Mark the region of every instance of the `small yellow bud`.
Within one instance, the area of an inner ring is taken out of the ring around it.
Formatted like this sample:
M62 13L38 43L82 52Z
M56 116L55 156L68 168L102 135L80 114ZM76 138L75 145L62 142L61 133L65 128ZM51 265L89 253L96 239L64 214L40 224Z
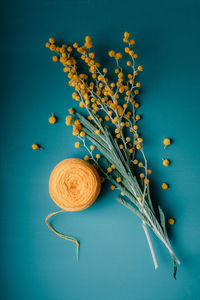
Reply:
M83 131L81 131L80 134L81 137L84 137L85 136L85 132Z
M169 187L170 186L166 183L162 183L162 189L168 189Z
M89 156L87 155L85 155L84 158L84 160L87 160L85 161L89 160Z
M147 184L149 184L150 180L148 179L144 179L144 183Z
M32 147L33 150L39 150L40 148L41 147L37 144L33 144Z
M116 180L117 182L121 182L122 181L121 177L117 177Z
M99 159L100 159L101 155L100 157L100 154L96 154L96 158Z
M76 142L75 144L75 148L79 148L80 146L80 142Z
M170 218L168 221L168 222L170 225L174 225L175 223L175 219L174 218Z
M68 112L73 115L75 111L73 108L69 108L71 109L68 109Z
M57 120L54 114L54 112L51 117L48 119L50 124L52 124L56 123Z
M136 160L133 160L133 164L137 165L138 164L138 160L134 159Z
M170 138L166 138L163 140L163 145L164 143L165 147L171 144L171 139Z
M53 38L49 38L49 42L52 44L56 43L55 42L55 39Z
M141 162L137 165L140 167L144 166L143 165L143 163Z
M144 178L145 177L144 173L140 173L140 178Z
M52 59L54 62L58 62L58 57L57 56L53 56Z
M111 173L113 169L110 167L108 169L107 167L107 172Z
M143 67L142 66L138 66L138 71L143 71Z
M138 201L141 202L143 200L142 197L138 197Z
M98 135L100 134L100 130L98 129L94 132Z
M110 187L111 190L114 190L115 188L114 184L113 186L112 184Z
M147 175L148 173L149 175L153 173L152 172L149 168L147 171Z
M90 148L92 151L95 149L94 145L91 145Z
M169 166L170 165L170 161L168 159L164 159L163 162L164 167L165 166Z

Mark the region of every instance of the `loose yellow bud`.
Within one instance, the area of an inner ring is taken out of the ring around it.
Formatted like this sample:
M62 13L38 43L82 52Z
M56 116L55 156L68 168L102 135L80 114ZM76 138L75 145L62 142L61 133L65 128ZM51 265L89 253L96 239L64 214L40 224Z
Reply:
M163 140L163 145L164 143L165 147L171 144L171 139L170 138L166 138Z
M111 173L113 169L110 167L108 169L107 167L107 172Z
M153 173L152 172L149 168L147 171L147 175L148 173L149 175Z
M122 181L121 177L117 177L116 180L117 182L121 182Z
M133 164L137 165L138 164L138 160L134 159L136 160L133 160Z
M75 144L75 148L79 148L80 146L80 142L76 142Z
M122 191L121 194L122 196L126 196L125 195Z
M139 129L138 128L138 125L134 125L133 128L135 130Z
M127 66L131 66L131 61L127 61L126 65L127 63Z
M166 183L162 183L162 189L168 189L169 187L170 186Z
M174 218L170 218L168 221L168 222L170 225L174 225L175 223L175 219Z
M130 136L129 138L128 136L126 139L127 142L130 142L131 140Z
M99 159L100 159L101 155L100 157L100 154L96 154L96 158Z
M141 202L143 200L142 197L138 197L138 201Z
M140 173L140 178L144 178L145 177L144 173Z
M92 151L95 149L94 145L91 145L90 148Z
M115 166L113 165L110 166L112 167L110 168L115 169Z
M141 143L143 142L143 139L142 138L138 138L138 142Z
M121 149L125 148L124 147L123 144L120 144L119 147Z
M84 158L84 160L87 160L85 161L89 160L89 156L87 155L85 155Z
M51 117L49 119L49 123L52 124L56 123L57 120L54 114L54 112Z
M144 166L143 165L143 163L141 162L137 165L140 167Z
M41 147L37 144L33 144L32 147L33 150L39 150L40 148Z
M170 165L170 161L168 159L164 159L163 162L164 167L165 166L169 166Z

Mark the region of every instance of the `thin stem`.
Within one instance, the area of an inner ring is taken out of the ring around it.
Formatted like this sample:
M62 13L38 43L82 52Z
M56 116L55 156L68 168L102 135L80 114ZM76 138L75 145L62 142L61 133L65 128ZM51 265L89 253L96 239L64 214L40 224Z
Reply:
M143 221L142 225L147 239L148 243L150 249L154 264L155 269L159 268L158 267L158 265L157 261L153 247L149 233L145 222Z

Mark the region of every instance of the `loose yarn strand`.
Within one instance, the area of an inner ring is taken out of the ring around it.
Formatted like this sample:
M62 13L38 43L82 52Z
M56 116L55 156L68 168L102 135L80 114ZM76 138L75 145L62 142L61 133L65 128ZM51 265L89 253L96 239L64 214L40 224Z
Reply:
M57 214L64 212L67 212L64 210L59 210L61 211L54 212L48 215L45 220L46 225L57 235L62 238L66 240L68 240L75 243L76 245L76 249L77 259L78 261L79 247L79 243L76 238L70 236L64 235L55 230L55 228L50 225L48 221L51 217Z

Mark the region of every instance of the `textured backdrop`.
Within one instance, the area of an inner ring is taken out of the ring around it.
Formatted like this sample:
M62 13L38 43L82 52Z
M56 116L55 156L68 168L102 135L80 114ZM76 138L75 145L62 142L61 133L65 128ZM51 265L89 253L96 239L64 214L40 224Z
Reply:
M199 169L200 125L199 72L200 68L199 51L199 19L200 1L161 0L144 1L128 0L41 0L9 0L3 2L1 12L1 168L1 198L0 202L1 262L1 299L6 300L38 299L53 300L111 300L150 300L195 300L199 299L199 210L200 206L199 192L200 174ZM155 271L140 220L115 200L116 193L104 187L98 200L86 211L74 213L66 213L54 218L53 224L62 232L76 236L81 242L79 263L75 258L75 245L57 237L45 226L44 220L47 214L58 209L48 195L48 181L51 170L60 161L69 157L82 157L86 152L73 148L76 138L71 135L71 128L65 126L64 121L68 108L74 105L71 95L72 89L66 86L66 77L59 65L52 62L50 51L44 46L50 36L71 43L76 41L82 43L85 35L91 35L94 40L100 63L108 63L107 50L121 50L123 31L130 31L136 41L136 47L139 58L138 62L144 66L144 72L139 76L143 87L140 99L142 105L140 112L145 116L141 123L141 127L145 141L145 150L153 173L152 178L153 196L161 205L168 217L173 217L178 221L170 230L170 235L174 249L182 263L178 270L177 281L172 280L172 264L168 253L157 239L152 234L152 239L158 259L159 269ZM160 157L165 156L161 142L164 136L170 136L175 142L165 152L173 164L168 168L163 168ZM59 122L52 126L47 121L53 111L59 118ZM45 151L32 151L31 147L32 143L41 143ZM160 185L162 181L168 182L172 189L165 191L161 190Z

